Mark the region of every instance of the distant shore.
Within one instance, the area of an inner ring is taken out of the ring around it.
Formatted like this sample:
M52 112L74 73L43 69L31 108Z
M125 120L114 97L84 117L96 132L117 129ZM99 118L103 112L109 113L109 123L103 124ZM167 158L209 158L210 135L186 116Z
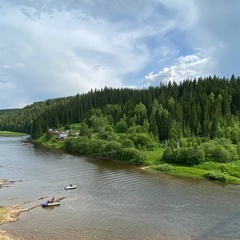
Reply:
M26 134L25 133L15 132L4 131L0 131L0 136L9 136L16 137L25 136Z

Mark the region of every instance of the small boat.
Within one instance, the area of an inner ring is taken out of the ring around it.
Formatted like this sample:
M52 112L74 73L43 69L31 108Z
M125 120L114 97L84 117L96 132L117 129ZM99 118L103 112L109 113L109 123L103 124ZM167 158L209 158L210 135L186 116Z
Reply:
M69 184L71 185L66 186L65 189L66 190L76 189L77 186L75 185Z
M48 201L41 203L42 207L48 207L57 206L61 205L61 202L60 201L56 201L52 202L48 200Z

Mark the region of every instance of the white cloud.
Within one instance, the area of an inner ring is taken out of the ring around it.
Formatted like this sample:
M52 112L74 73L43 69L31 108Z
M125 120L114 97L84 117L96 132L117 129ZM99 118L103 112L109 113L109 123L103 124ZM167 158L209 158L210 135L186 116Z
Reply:
M202 48L202 52L210 58L215 63L212 71L217 75L221 77L229 77L233 74L240 75L240 70L238 64L238 60L240 52L239 44L240 40L240 22L237 20L239 16L240 6L240 1L236 0L229 1L221 0L210 0L212 1L204 0L200 1L196 0L193 0L197 14L197 20L194 25L196 31L193 31L189 34L192 40L197 45Z
M0 66L0 70L3 69L12 69L23 68L25 65L21 63L15 63L17 64L9 65L4 65Z
M159 81L181 81L182 79L213 74L219 75L240 74L238 63L240 34L240 24L236 21L240 7L239 1L233 0L229 3L223 0L187 0L183 1L175 0L139 0L137 4L135 0L120 1L94 0L90 1L84 0L46 0L36 1L14 0L0 0L1 4L0 13L0 91L5 93L0 95L0 109L14 107L18 105L52 98L72 95L86 92L91 89L109 87L138 86L143 84L144 76L148 73L144 80L146 84L159 85Z
M6 75L10 76L11 80L18 89L22 89L23 94L29 96L29 101L36 101L56 97L73 95L73 94L86 92L93 88L102 88L106 86L113 87L122 87L121 75L132 71L136 71L146 64L149 56L148 49L137 40L146 33L142 30L135 30L130 33L126 27L125 23L112 23L100 18L93 18L75 10L69 12L65 11L53 11L50 16L44 13L36 18L36 11L26 8L22 10L12 7L6 7L4 10L5 14L0 16L0 24L2 28L8 28L7 34L1 34L1 44L2 54L0 57L0 68L2 72L2 78ZM17 61L22 61L21 65L15 65L15 72L14 69L13 57ZM92 66L101 65L102 67L101 71L96 71ZM24 66L24 69L17 69ZM13 70L10 72L5 70Z
M180 29L186 39L185 46L188 46L189 50L187 54L177 50L178 44L166 48L164 60L159 60L159 73L154 74L154 71L149 71L150 73L145 76L145 83L149 85L158 85L162 82L174 81L178 82L187 78L191 79L200 76L216 75L222 77L229 77L233 74L240 75L238 60L240 52L239 44L240 40L240 24L237 20L240 9L240 2L236 0L231 1L231 3L223 0L214 0L210 1L206 0L192 0L185 2L172 0L168 3L172 5L176 4L173 8L177 9L177 16L174 20L180 19L179 25L174 29ZM168 58L173 60L168 62L166 61ZM176 38L182 36L176 35ZM196 56L196 51L198 52Z
M207 65L209 67L211 63L210 62L208 58L201 58L199 55L195 54L196 55L191 55L183 56L179 57L176 64L172 66L163 68L159 73L155 74L152 72L145 76L145 83L148 85L152 85L159 86L160 82L165 84L169 82L169 81L178 83L184 80L185 79L190 79L197 78L201 76L203 76L204 71L206 75L210 75L205 71Z

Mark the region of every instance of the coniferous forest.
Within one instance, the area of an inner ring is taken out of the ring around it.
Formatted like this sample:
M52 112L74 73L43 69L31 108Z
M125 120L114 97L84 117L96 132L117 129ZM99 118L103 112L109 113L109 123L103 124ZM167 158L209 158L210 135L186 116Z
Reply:
M91 154L115 159L137 165L145 165L148 153L162 147L164 151L159 162L165 163L157 167L159 171L171 170L173 164L192 166L207 163L221 164L221 168L218 166L215 172L207 172L207 178L227 181L229 173L232 177L240 178L240 173L231 169L231 174L224 168L222 164L237 162L240 154L240 78L233 75L230 79L213 76L191 80L185 80L179 84L170 82L166 85L144 89L115 89L106 87L100 90L92 90L85 94L36 102L21 109L3 112L0 116L0 130L29 133L33 141L44 136L46 142L53 138L48 129L55 129L70 130L75 128L79 135L70 137L64 140L62 144L65 150L72 153Z

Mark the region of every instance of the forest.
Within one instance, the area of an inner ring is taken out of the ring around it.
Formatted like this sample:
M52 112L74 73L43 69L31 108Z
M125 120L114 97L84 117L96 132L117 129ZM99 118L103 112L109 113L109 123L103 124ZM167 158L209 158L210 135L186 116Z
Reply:
M41 141L59 141L50 133L49 129L56 129L69 132L69 137L61 141L62 148L71 153L94 155L126 162L135 165L149 165L150 159L157 151L161 152L154 162L155 169L159 171L170 171L177 166L199 166L199 169L210 170L203 173L205 177L222 181L240 181L240 170L237 166L240 154L240 78L232 75L230 79L213 76L191 80L187 79L180 83L170 82L166 85L161 84L160 86L143 89L134 89L124 88L120 89L106 88L99 90L92 90L85 94L79 94L72 96L36 102L21 109L3 112L0 116L0 131L8 131L23 132L30 135L33 140L41 139ZM77 131L78 135L74 135Z

